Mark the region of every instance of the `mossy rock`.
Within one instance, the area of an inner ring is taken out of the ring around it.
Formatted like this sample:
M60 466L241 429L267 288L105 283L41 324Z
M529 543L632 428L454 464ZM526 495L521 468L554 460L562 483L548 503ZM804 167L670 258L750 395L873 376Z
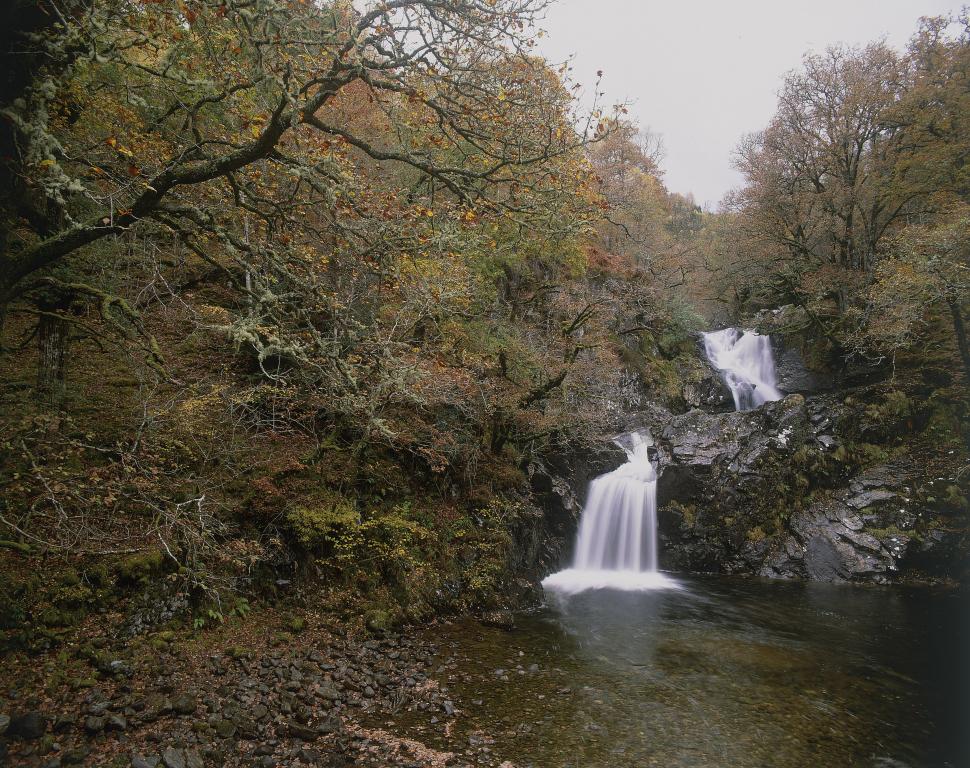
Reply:
M37 619L39 623L47 627L65 627L72 626L78 622L81 617L78 612L49 608L40 613Z
M152 637L149 641L150 647L156 651L161 652L168 650L169 644L163 640L157 637Z
M747 540L751 542L759 542L765 539L766 535L762 527L757 526L747 531L746 536Z
M91 585L97 588L109 586L111 580L109 571L107 565L103 563L99 563L84 570L84 577Z
M950 484L946 488L946 494L943 502L949 507L957 510L966 511L970 506L967 499L963 494L959 486Z
M120 585L148 585L155 578L164 572L166 561L165 554L159 550L137 554L127 558L115 567Z
M391 612L385 609L371 609L364 614L364 622L367 629L374 634L385 634L391 631L395 624L394 616Z

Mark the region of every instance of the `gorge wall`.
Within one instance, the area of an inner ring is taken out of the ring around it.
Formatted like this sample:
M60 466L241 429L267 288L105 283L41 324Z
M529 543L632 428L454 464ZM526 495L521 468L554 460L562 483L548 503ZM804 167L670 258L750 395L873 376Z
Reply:
M777 336L771 339L782 398L747 411L733 411L732 394L713 367L703 379L684 384L682 414L651 401L627 416L625 427L649 426L656 438L661 567L669 570L752 574L768 577L870 582L962 580L967 571L967 448L962 415L934 382L851 375L853 371L812 371L804 363L799 349ZM546 511L545 568L567 556L580 511L582 495L590 477L614 467L612 451L607 449L595 456L564 458L554 471L535 473L532 481ZM705 357L700 343L696 355Z

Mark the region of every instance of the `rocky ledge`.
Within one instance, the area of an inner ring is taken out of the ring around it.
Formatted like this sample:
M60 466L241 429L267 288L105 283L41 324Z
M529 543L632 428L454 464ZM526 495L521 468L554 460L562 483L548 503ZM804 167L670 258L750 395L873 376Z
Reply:
M900 444L891 451L853 443L850 438L859 425L852 399L825 394L807 399L796 394L749 412L712 413L699 410L669 417L657 430L660 473L658 497L663 567L680 570L759 574L772 577L881 582L903 579L960 579L964 567L965 533L961 513L965 501L955 479L929 461L910 444Z

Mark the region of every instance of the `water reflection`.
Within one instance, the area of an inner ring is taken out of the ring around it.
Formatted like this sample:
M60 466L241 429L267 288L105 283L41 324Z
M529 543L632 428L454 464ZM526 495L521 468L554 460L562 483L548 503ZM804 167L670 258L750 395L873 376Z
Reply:
M482 701L480 706L458 722L458 739L462 728L493 728L501 737L495 752L523 766L756 766L970 766L967 738L967 647L965 594L717 578L678 578L685 589L641 592L598 590L552 599L546 610L522 619L520 629L511 634L479 629L473 641L459 624L453 630L459 673L448 678L460 696ZM511 676L495 676L496 667L516 670Z

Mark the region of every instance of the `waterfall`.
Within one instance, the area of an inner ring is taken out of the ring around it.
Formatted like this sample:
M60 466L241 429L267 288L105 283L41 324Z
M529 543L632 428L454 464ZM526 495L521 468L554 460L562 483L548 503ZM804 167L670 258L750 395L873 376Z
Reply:
M648 431L626 433L613 440L627 453L627 462L612 472L599 476L591 482L577 537L573 567L547 577L542 583L545 588L560 592L571 593L594 588L642 589L675 586L674 582L658 572L656 497L657 475L647 452L653 443Z
M712 365L720 371L732 393L736 410L741 411L751 410L767 402L779 400L784 396L777 388L774 361L769 337L760 335L752 331L742 331L736 328L727 328L723 330L704 333L703 337L706 356Z

